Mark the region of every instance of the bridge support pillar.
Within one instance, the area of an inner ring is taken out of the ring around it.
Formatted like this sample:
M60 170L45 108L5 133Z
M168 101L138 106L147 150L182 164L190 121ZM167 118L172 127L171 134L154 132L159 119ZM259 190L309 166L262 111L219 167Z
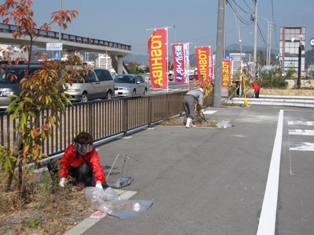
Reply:
M117 63L118 61L117 66L117 72L118 74L122 74L126 72L122 71L124 70L123 61L123 56L117 56Z

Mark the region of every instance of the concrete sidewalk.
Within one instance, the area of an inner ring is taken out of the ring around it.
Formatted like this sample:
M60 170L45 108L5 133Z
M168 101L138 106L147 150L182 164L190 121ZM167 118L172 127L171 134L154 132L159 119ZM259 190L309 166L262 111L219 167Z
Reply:
M179 235L186 234L235 234L248 235L255 234L258 225L259 215L262 204L278 114L278 109L259 106L247 108L229 107L216 109L208 107L206 117L213 120L222 120L229 121L235 127L227 128L193 128L161 126L157 125L153 128L139 130L126 138L118 138L98 147L102 166L110 165L118 154L128 154L131 160L129 174L134 180L131 185L121 189L137 193L130 199L143 200L149 200L153 199L154 203L151 208L140 214L124 220L109 216L98 221L94 221L88 218L78 230L75 226L67 234L95 234L136 235L159 234ZM264 122L256 121L256 116L268 121ZM263 140L259 137L263 135Z

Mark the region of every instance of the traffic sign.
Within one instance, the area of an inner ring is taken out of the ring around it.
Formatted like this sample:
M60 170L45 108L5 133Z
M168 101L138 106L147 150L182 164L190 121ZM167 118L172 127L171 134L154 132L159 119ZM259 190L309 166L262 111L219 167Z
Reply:
M46 50L49 51L62 51L62 43L46 43Z
M54 56L54 60L59 60L57 61L61 60L61 59L60 55L57 51Z
M230 55L226 55L225 54L224 59L231 60L231 56Z
M313 48L314 46L314 39L313 37L310 41L310 44Z

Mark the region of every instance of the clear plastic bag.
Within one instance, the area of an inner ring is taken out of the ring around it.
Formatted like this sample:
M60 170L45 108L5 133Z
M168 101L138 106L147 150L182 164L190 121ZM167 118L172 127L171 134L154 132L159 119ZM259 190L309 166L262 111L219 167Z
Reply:
M101 211L110 215L115 216L121 219L125 219L132 216L137 214L146 210L153 204L153 200L127 200L122 198L117 195L113 189L109 187L105 190L100 189L95 187L88 187L84 189L84 194L87 200L87 202L91 207L92 209Z
M228 128L228 127L232 127L232 125L227 121L223 120L216 124L217 127Z

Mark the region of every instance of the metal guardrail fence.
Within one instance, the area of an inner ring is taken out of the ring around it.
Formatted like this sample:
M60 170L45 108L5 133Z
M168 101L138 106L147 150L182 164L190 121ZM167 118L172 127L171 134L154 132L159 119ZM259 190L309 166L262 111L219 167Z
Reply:
M66 112L59 115L60 119L59 126L52 127L52 136L47 138L42 145L42 149L44 153L50 156L63 152L72 141L74 137L82 131L89 132L93 137L95 141L101 140L120 134L127 136L128 131L141 127L148 126L163 120L168 119L174 116L184 114L184 109L182 103L183 97L187 91L180 92L148 96L106 100L75 104L66 108ZM18 120L11 120L10 115L2 113L0 116L0 145L10 147L12 147L16 138L14 130ZM210 94L204 102L205 107L213 105L213 93ZM40 126L43 122L42 115L49 115L49 110L44 110L40 112L38 119Z
M131 45L128 45L114 42L86 37L79 36L63 33L61 33L61 40L66 41L76 42L79 43L95 45L100 46L109 47L131 51L132 49ZM48 31L36 29L39 33L39 36L42 37L48 38L59 39L59 32L53 31ZM0 32L11 33L15 32L17 27L18 26L14 25L0 23Z

